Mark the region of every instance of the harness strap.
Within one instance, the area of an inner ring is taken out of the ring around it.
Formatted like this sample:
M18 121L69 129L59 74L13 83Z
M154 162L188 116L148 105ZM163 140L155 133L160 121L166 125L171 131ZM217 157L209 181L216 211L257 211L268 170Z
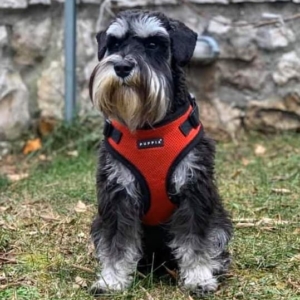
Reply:
M194 97L190 94L189 100L192 106L192 110L188 117L179 127L179 128L181 132L185 137L189 135L190 131L194 128L194 129L198 127L200 123L199 116L199 110ZM106 138L110 138L109 137L113 139L115 143L119 144L121 140L122 136L122 132L115 128L112 124L107 118L105 122L103 133Z
M103 131L103 135L107 138L111 137L114 141L114 142L118 144L121 140L122 136L122 132L115 128L108 119L106 119Z
M180 130L184 136L188 136L192 128L196 129L199 125L200 124L198 107L197 106L193 106L193 108L186 121L181 125L179 127Z

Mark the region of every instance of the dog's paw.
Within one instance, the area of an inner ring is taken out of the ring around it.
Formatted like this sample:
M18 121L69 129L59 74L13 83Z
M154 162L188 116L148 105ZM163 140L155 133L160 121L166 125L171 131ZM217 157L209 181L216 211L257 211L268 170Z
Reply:
M196 284L184 284L182 285L183 289L188 291L198 296L201 296L205 294L214 292L217 290L218 286L217 280L214 278L212 278L208 280L203 280L199 282Z
M121 278L118 276L114 276L115 275L113 273L109 274L105 274L110 276L105 276L101 275L98 280L94 282L90 289L90 293L93 295L99 295L111 293L114 293L122 291L129 287L131 283L131 278L132 277L128 276L125 278Z
M93 296L99 296L101 295L110 293L110 291L109 291L105 288L103 288L102 284L99 283L99 281L97 281L93 283L89 290L89 293Z
M182 279L181 284L182 288L189 291L194 294L201 295L212 292L216 291L218 287L218 283L216 278L213 275L211 271L208 267L204 266L199 266L197 267L186 271L184 275L186 275Z

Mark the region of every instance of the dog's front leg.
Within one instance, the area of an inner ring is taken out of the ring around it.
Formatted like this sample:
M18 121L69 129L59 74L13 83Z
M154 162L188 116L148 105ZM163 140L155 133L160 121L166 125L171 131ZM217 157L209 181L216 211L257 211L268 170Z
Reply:
M133 274L136 270L137 264L141 256L141 228L139 212L139 208L136 201L126 193L126 190L116 184L113 190L101 194L99 203L99 213L92 226L91 234L95 245L97 256L101 264L102 269L98 279L91 288L91 292L95 294L103 293L107 291L120 291L129 287L133 279Z
M207 242L204 235L200 234L196 227L200 225L196 218L198 217L188 200L184 200L172 218L171 225L171 232L174 237L170 245L174 255L178 262L180 277L180 284L183 288L196 293L215 291L218 285L216 280L213 275L214 265L215 263L211 258L205 246Z
M178 262L180 275L180 282L183 288L197 294L216 291L218 284L214 274L221 273L228 267L229 259L225 254L225 248L230 237L231 225L227 217L225 212L218 203L214 203L214 208L207 206L209 200L209 195L218 197L215 190L205 191L208 187L203 185L201 190L196 190L199 184L190 187L179 196L183 199L177 210L172 217L170 225L170 229L173 239L170 245L174 255ZM208 198L204 199L207 195Z

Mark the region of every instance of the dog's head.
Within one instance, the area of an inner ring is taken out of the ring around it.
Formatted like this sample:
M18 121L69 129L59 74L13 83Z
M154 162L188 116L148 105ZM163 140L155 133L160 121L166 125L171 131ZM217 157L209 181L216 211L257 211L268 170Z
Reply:
M107 29L97 34L98 50L98 56L99 62L92 74L90 82L90 96L96 107L108 117L121 121L132 131L147 124L152 125L160 121L165 117L173 97L174 86L173 77L176 68L185 66L192 57L198 35L181 22L167 18L163 13L133 10L120 13Z

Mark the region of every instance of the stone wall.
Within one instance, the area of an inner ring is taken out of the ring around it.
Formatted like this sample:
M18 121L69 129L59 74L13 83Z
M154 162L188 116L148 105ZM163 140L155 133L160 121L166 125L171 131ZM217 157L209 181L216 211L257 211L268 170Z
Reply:
M77 92L78 112L80 116L87 115L94 116L99 114L92 108L88 95L87 82L96 61L96 46L95 35L96 31L106 26L114 13L121 9L136 7L146 7L163 11L169 16L184 22L198 33L213 36L220 45L220 56L215 63L204 65L194 58L187 70L191 92L195 94L200 103L201 117L206 128L212 132L226 134L234 138L241 129L270 131L285 130L300 130L300 1L229 0L120 0L116 1L100 0L77 0ZM39 120L50 122L63 118L64 96L63 10L63 0L0 0L0 140L11 140L19 137L21 133Z

